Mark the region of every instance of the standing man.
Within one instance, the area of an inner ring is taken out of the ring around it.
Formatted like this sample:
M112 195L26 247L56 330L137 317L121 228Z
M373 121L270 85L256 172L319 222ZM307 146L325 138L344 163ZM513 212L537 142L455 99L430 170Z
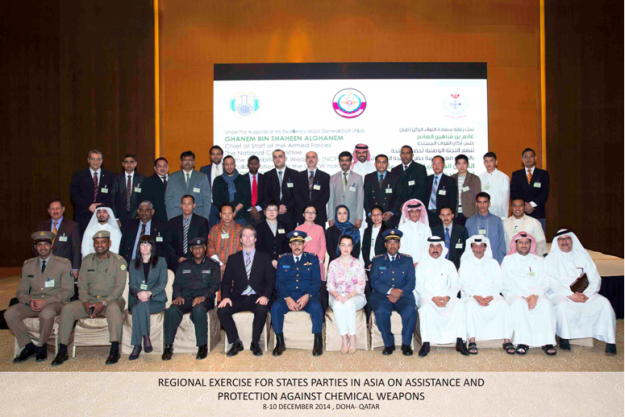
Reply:
M490 194L483 192L476 195L476 204L478 212L466 221L466 227L467 231L470 236L479 235L488 237L491 243L491 247L494 259L501 264L506 253L505 238L502 222L500 218L491 214L489 210L490 204Z
M278 214L278 206L276 202L271 199L264 210L265 220L260 221L256 226L256 232L257 238L256 249L260 252L266 253L270 255L274 268L277 268L278 259L280 255L289 251L289 247L288 243L287 234L291 232L284 223L277 220Z
M116 176L113 186L113 209L120 228L123 228L128 220L135 218L138 207L142 197L142 187L145 177L135 171L137 165L136 158L131 154L125 154L122 164L125 171Z
M173 272L177 271L179 264L192 257L188 242L198 237L205 238L208 234L208 220L205 218L194 213L195 205L194 197L191 195L186 195L181 198L180 206L182 214L171 219L167 224L166 230L165 245L166 255L168 266Z
M457 182L453 178L448 176L443 173L445 165L445 161L442 156L438 155L432 158L432 167L434 174L428 176L428 185L426 189L427 197L428 218L430 227L433 227L441 223L439 216L441 207L446 206L451 208L455 216L455 210L457 206Z
M168 183L165 196L165 202L169 221L182 213L179 203L184 195L191 195L194 197L197 213L205 218L209 218L211 207L211 185L206 175L194 169L195 165L195 154L191 151L186 151L181 154L181 163L182 169L172 174Z
M363 221L364 199L364 190L363 177L350 169L352 159L352 155L348 152L342 152L339 156L340 171L330 177L330 195L327 206L328 222L331 228L334 224L334 219L336 207L340 205L344 205L348 208L349 213L353 213L354 218L350 220L356 228L360 229Z
M388 227L394 227L394 221L393 217L398 211L396 206L398 179L391 172L387 171L388 163L388 156L381 154L375 157L376 172L366 175L364 183L364 204L367 217L367 222L369 226L373 223L370 218L372 208L376 205L382 207L384 211L383 220Z
M36 230L52 232L55 236L52 240L52 254L58 257L66 258L70 261L72 269L72 274L75 281L78 277L78 271L80 267L82 258L81 253L81 243L82 239L81 232L77 223L70 219L64 219L65 208L60 200L55 199L49 203L48 212L51 218L39 224Z
M85 231L89 222L97 207L102 205L109 207L113 207L113 201L112 197L114 176L113 174L101 167L103 162L103 154L98 150L95 149L88 152L88 163L89 167L85 170L77 171L73 174L70 186L70 191L71 199L75 204L74 220L78 223L81 231Z
M510 187L510 180L508 176L497 169L497 155L493 152L487 152L484 156L484 165L487 171L479 175L483 190L491 195L491 212L503 220L508 217L509 209Z
M525 214L525 205L524 198L515 196L512 200L512 216L511 216L503 221L503 225L505 237L505 248L508 252L513 237L520 232L525 232L535 237L537 241L536 244L536 255L543 256L547 254L546 239L542 226L539 221Z
M176 273L173 285L173 300L171 306L165 311L164 328L165 347L162 356L163 361L169 360L173 357L174 343L176 333L184 315L190 313L195 327L196 342L198 347L197 360L205 359L208 353L208 323L207 312L215 307L215 295L219 287L221 276L218 264L206 256L206 239L199 237L189 240L189 247L193 255L192 259L188 259L182 262Z
M218 176L223 174L222 157L223 159L223 150L220 146L214 145L210 149L211 164L201 167L200 171L206 175L209 181L211 188L214 183L214 181ZM215 224L219 222L219 207L213 203L210 210L210 215L206 217L209 221L209 228L212 228Z
M461 257L466 249L466 242L468 238L468 233L466 227L453 223L454 215L452 209L444 205L440 210L440 218L442 223L432 227L432 235L442 238L447 251L445 258L449 260L459 269Z
M232 316L237 312L250 311L254 314L252 338L250 349L255 356L262 356L262 351L259 345L259 340L269 312L269 303L272 297L275 285L275 269L272 265L272 260L269 254L257 251L255 247L256 239L256 232L253 226L243 226L240 235L242 250L232 255L231 260L226 267L221 286L221 292L222 300L218 307L218 316L226 332L228 340L232 345L226 356L234 356L244 349Z
M276 346L273 352L273 356L280 356L286 349L283 331L284 316L291 311L305 311L311 316L312 326L312 331L314 338L313 356L321 356L323 352L322 332L323 318L323 311L319 299L319 293L321 281L319 258L314 254L303 251L305 245L306 233L299 231L293 231L287 235L292 252L281 255L277 265L275 286L277 293L277 299L271 307L271 318L276 338Z
M363 180L363 188L366 175L367 175L376 171L375 165L371 160L371 155L368 146L365 144L357 144L353 152L352 171L361 176ZM365 229L369 226L369 221L363 221L360 230L360 235L364 237ZM362 218L366 220L368 217L368 212L364 211L364 194L363 196L363 213ZM362 252L361 254L361 261L362 259ZM334 214L334 211L330 212Z
M265 176L268 180L268 184L267 193L269 198L277 202L279 210L278 215L278 220L285 223L290 230L294 229L296 225L296 220L294 212L296 208L296 204L295 181L299 173L291 168L286 167L286 157L284 151L280 149L277 149L272 152L273 161L275 168L265 173Z
M226 203L221 206L220 215L221 221L210 230L208 237L208 245L207 256L220 264L221 272L224 272L230 255L241 250L240 241L239 236L243 226L234 221L234 209L231 204Z
M525 203L525 213L532 217L537 219L541 224L544 232L546 225L546 217L545 206L549 195L550 183L550 178L548 172L535 167L536 156L534 149L528 148L522 152L522 157L524 169L513 172L511 182L510 190L512 195L522 197Z
M399 180L398 190L397 207L401 208L405 202L412 199L416 199L422 202L427 200L426 186L427 182L427 172L425 166L414 161L413 150L411 146L405 145L401 147L400 157L403 164L395 166L391 171ZM398 216L402 216L398 209Z
M249 180L251 196L251 204L248 210L249 215L248 224L255 224L263 219L263 209L266 205L268 196L266 190L267 184L267 180L264 175L259 173L260 161L258 157L253 155L248 158L248 172L247 176Z
M458 188L458 194L456 210L457 216L455 222L464 227L468 218L474 215L476 211L475 200L477 194L481 192L481 182L479 177L467 171L469 162L468 158L465 154L461 154L455 157L456 168L458 172L451 177L456 180Z
M234 208L234 221L241 225L245 225L249 217L248 209L250 209L251 199L250 185L248 179L244 176L240 175L236 168L236 162L233 156L228 155L223 160L223 165L224 173L216 178L213 184L213 203L221 208L223 204L230 203Z
M17 296L19 303L8 308L4 315L6 321L9 328L14 335L19 345L23 349L13 362L20 363L35 355L38 363L47 359L47 343L52 332L56 316L60 314L64 305L69 302L74 293L74 279L71 273L71 265L68 259L52 255L51 250L55 234L49 231L42 231L31 234L38 256L25 261L22 270L22 275L18 285ZM39 331L40 335L39 346L35 346L22 319L39 316Z
M53 361L52 366L62 365L68 359L67 346L76 321L80 319L104 316L107 320L111 346L110 353L106 361L107 365L117 363L120 357L119 346L122 335L122 314L125 305L125 301L122 296L126 285L127 265L123 257L109 251L111 244L109 231L101 231L92 236L95 252L84 258L79 275L79 299L68 304L63 309L60 316L59 337L60 346L57 355Z
M330 197L330 175L317 168L318 156L316 152L312 151L306 153L306 157L307 170L299 172L297 179L296 195L297 203L296 207L297 217L297 221L300 225L304 223L304 218L302 213L305 207L310 204L314 205L317 215L314 222L319 225L325 230L326 224L328 218L326 210L326 206Z
M155 209L150 201L143 201L137 210L139 218L128 221L123 230L119 254L125 259L128 264L139 255L138 248L139 242L139 238L144 235L148 235L152 236L155 243L155 251L158 256L165 257L166 254L165 247L166 225L154 218Z
M81 251L83 259L89 254L94 253L93 237L90 239L93 235L100 231L105 231L109 232L109 239L111 243L110 251L119 255L119 250L121 242L122 234L117 222L114 218L114 214L112 209L108 207L99 206L93 216L83 236Z
M151 176L145 179L143 186L143 201L150 201L153 205L155 211L154 218L162 222L168 222L165 200L165 193L169 179L168 170L168 163L166 159L161 157L154 161L154 169L155 173Z

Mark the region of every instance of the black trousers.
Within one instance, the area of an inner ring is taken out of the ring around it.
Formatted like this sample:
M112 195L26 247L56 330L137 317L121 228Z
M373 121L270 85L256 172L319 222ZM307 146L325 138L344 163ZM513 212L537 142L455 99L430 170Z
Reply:
M221 323L227 335L228 343L232 343L240 338L233 317L236 312L249 311L254 314L252 338L252 341L258 343L264 326L265 326L270 304L264 305L255 302L262 295L255 294L248 296L241 296L232 300L232 306L228 306L218 309L217 313Z
M164 327L164 332L165 344L173 344L179 326L182 321L184 314L191 314L191 320L195 325L196 345L199 347L207 344L208 336L208 321L207 312L214 308L214 298L207 299L203 302L198 304L194 307L192 307L193 298L185 298L184 304L180 305L176 305L172 304L165 312Z

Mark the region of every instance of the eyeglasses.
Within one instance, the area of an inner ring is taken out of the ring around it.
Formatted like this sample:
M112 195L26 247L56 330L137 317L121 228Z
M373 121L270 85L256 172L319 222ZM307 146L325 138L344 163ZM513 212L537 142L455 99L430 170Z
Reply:
M102 161L102 158L89 158L90 161L97 161L95 162L99 161Z
M380 213L381 214L372 214L371 217L380 217L384 215Z
M316 215L316 212L309 211L305 211L304 214L311 215Z

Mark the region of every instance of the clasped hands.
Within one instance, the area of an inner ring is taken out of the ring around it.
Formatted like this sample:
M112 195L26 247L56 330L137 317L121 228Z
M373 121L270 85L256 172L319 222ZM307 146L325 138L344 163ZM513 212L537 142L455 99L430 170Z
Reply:
M474 295L473 298L478 302L480 306L488 306L491 301L493 300L493 296L484 297L476 295Z
M291 298L292 297L287 297L285 300L288 307L290 311L298 311L304 308L309 300L309 295L305 294L296 301Z
M205 297L200 296L193 299L192 303L192 307L194 307L199 304L205 301ZM172 301L172 304L177 305L181 305L185 303L185 302L184 298L179 296Z
M579 302L584 303L588 300L588 298L585 294L581 293L575 293L572 295L567 297L571 300L575 302Z
M387 297L391 303L396 303L403 295L403 290L397 288L393 288L387 296Z
M438 307L442 308L446 306L450 299L450 297L448 296L435 296L437 297L433 297L432 300L435 304Z

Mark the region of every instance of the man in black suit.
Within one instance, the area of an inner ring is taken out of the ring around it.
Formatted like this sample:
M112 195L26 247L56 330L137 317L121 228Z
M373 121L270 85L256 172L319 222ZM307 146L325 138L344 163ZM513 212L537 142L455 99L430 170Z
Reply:
M528 148L522 152L523 163L526 168L513 172L510 187L510 192L512 196L518 196L523 198L525 202L525 213L530 216L537 219L541 224L544 231L546 227L546 220L545 205L549 195L550 183L550 177L547 171L535 167L536 156L534 149Z
M142 185L145 179L143 175L136 172L137 161L133 154L125 154L122 164L124 171L115 177L113 185L113 192L112 196L114 205L112 207L119 225L122 229L128 220L135 218L139 204L142 200Z
M296 201L295 182L299 173L291 168L286 167L286 157L284 151L280 149L276 149L272 153L274 168L264 174L267 180L267 192L268 198L277 202L278 206L278 219L286 225L292 231L295 227L296 218L294 214L296 207Z
M59 257L67 258L71 263L73 276L76 281L82 260L81 249L82 235L78 224L70 219L64 219L65 208L60 200L55 199L50 202L48 209L51 219L41 222L37 227L36 231L50 231L56 235L53 241L52 248L52 254Z
M120 245L119 253L126 261L130 266L131 260L135 259L138 254L137 250L140 236L149 235L154 239L156 254L165 258L166 253L165 248L166 224L153 217L155 212L153 205L150 201L143 201L137 210L139 218L127 221L122 233L122 237Z
M168 162L166 158L160 157L154 161L154 174L144 180L142 188L143 200L152 202L155 211L154 218L162 222L167 222L167 214L165 202L165 193L168 181L169 181L168 168Z
M78 223L81 233L85 231L93 214L98 206L113 207L113 198L112 200L114 175L105 169L101 168L103 161L103 156L100 151L95 149L88 152L88 169L77 171L73 173L70 187L70 193L71 199L75 204L74 220Z
M440 219L442 223L435 226L431 227L432 235L437 236L444 240L445 245L448 250L446 259L452 261L457 269L459 269L460 263L460 259L465 249L467 239L469 238L467 230L465 227L453 222L454 216L452 209L446 205L440 208Z
M401 215L401 208L405 202L411 199L417 199L424 204L427 197L426 189L427 181L427 172L425 166L417 162L413 161L413 150L411 146L405 145L402 146L400 156L402 164L396 166L390 171L399 179L397 201L398 212L395 215L400 217L396 221L399 222Z
M314 222L325 229L327 220L327 211L326 207L330 196L330 175L317 168L318 156L316 152L311 151L306 154L307 169L298 173L296 190L297 206L296 211L298 224L304 224L303 210L308 204L314 204L317 214Z
M442 156L438 155L432 158L432 167L434 174L429 176L426 190L427 195L425 203L428 209L428 217L430 228L442 224L439 217L440 211L443 206L451 207L455 216L455 207L457 207L457 195L458 193L456 180L451 177L444 174L443 172L445 164L445 160Z
M212 190L212 194L213 204L220 207L224 204L229 203L234 207L234 221L242 225L246 224L249 217L248 209L250 208L251 198L250 185L246 176L240 175L236 168L236 161L230 154L223 159L223 165L224 173L216 178L213 183ZM229 193L232 189L232 194Z
M378 206L374 206L371 211L371 215L372 225L366 228L364 236L361 240L362 244L362 254L364 263L368 278L366 283L365 294L368 303L365 306L365 312L368 320L371 310L369 299L371 292L370 271L373 258L377 255L386 253L385 241L382 233L389 228L382 221L384 212L382 207Z
M276 202L272 200L267 205L264 211L265 219L259 222L256 226L256 235L257 239L256 248L259 252L267 253L271 257L274 267L277 267L277 260L280 255L291 251L289 245L287 234L292 231L282 222L277 219L278 215L278 206Z
M397 188L400 180L393 174L387 170L388 164L388 156L381 154L376 156L375 161L376 172L365 175L364 186L364 205L367 216L367 222L371 227L372 221L370 216L373 206L381 206L384 211L383 218L384 223L389 227L395 227L397 217L393 218L395 214L401 215L397 206Z
M222 163L223 153L223 149L217 145L213 145L210 149L211 164L201 167L199 172L206 174L211 185L211 189L216 178L223 174L223 167ZM219 208L216 204L212 204L209 219L209 231L215 224L220 223Z
M244 349L237 330L233 317L235 313L243 311L250 311L254 313L252 340L250 349L255 356L262 356L262 351L259 345L260 336L265 325L269 309L269 305L275 286L275 269L272 265L271 258L268 254L255 250L256 234L254 227L247 225L241 231L241 238L242 250L229 257L235 262L228 262L224 274L221 285L221 292L222 300L218 307L218 316L226 332L228 341L232 345L227 354L228 357L234 356Z
M255 224L263 219L263 211L268 201L267 190L267 179L264 175L259 173L260 161L258 157L253 155L248 158L248 170L247 178L249 179L250 187L250 197L251 195L250 207L248 210L249 215L248 224Z
M188 259L192 259L192 254L188 247L188 242L197 237L206 239L209 232L207 219L194 213L195 205L194 197L190 195L184 195L181 200L181 209L183 214L175 217L168 221L166 229L165 245L168 268L176 272L179 264ZM188 230L185 239L185 228Z

